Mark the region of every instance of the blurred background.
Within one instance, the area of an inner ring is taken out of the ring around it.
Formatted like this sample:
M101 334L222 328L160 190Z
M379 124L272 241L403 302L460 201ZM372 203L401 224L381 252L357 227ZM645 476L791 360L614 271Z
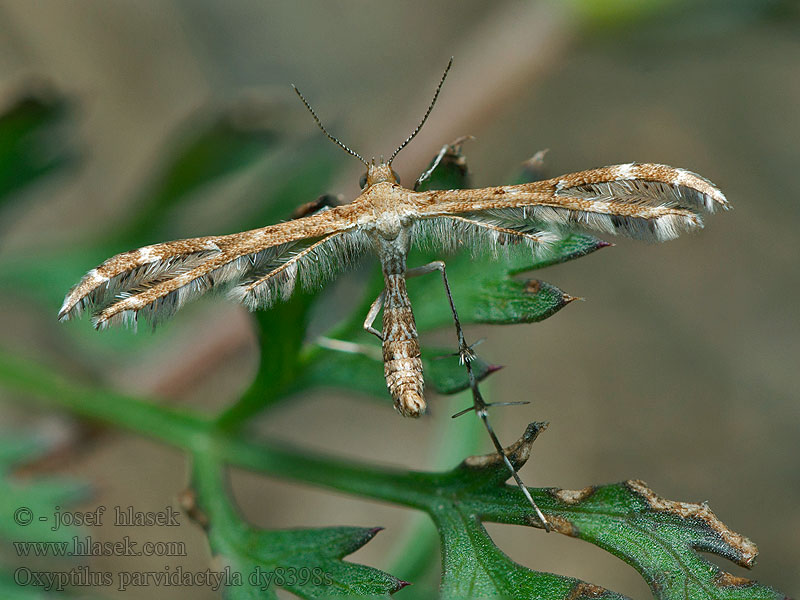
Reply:
M408 185L443 144L465 134L477 137L464 148L476 187L503 183L529 157L545 147L547 176L628 161L664 163L691 169L713 180L726 194L734 210L708 217L705 231L659 246L614 239L616 246L536 275L583 299L542 324L468 329L486 360L506 367L486 388L493 400L530 399L533 404L496 411L500 438L511 443L533 419L552 422L521 475L529 485L573 488L639 477L666 499L707 502L726 524L759 544L759 563L751 574L727 562L723 568L794 594L800 590L800 401L800 340L798 247L800 219L800 10L793 0L491 2L213 2L206 0L30 2L0 1L0 101L4 110L25 98L46 124L32 166L49 174L2 197L0 216L0 346L88 382L212 411L228 405L248 384L258 360L248 314L220 298L206 298L188 307L158 332L93 332L87 320L60 325L54 319L64 293L88 269L131 244L235 231L269 213L271 204L295 197L307 202L326 192L355 197L362 166L325 140L288 85L295 82L333 133L364 156L389 154L418 123L451 54L455 64L427 126L393 165ZM347 456L419 469L444 468L435 436L457 403L431 397L432 416L411 422L395 415L388 394L383 403L322 391L284 407L257 423L263 434ZM406 532L419 524L411 511L237 472L233 490L248 520L265 527L356 525L388 528L350 558L385 569ZM134 436L108 431L91 433L92 445L41 468L93 484L93 495L83 506L135 504L139 510L157 510L173 501L187 481L182 454ZM489 533L514 560L532 568L581 578L633 597L650 597L635 570L589 544L536 530L489 524ZM87 434L85 425L14 402L0 403L2 429L48 438L57 445ZM311 328L322 332L358 302L367 270L361 270L333 285ZM187 169L208 169L210 184L196 186L178 164L166 189L160 169L193 140L199 145ZM202 571L210 558L201 532L188 524L179 533L192 543L188 558L173 562ZM98 558L96 569L163 569L163 558L124 563ZM158 598L214 598L197 590L163 589ZM158 219L143 217L142 206L159 206ZM146 598L144 588L123 594L127 598ZM471 429L465 417L446 426Z

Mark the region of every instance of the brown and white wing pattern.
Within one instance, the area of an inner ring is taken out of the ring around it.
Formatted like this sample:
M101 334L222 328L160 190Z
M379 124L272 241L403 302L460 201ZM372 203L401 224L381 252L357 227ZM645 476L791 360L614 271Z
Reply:
M703 227L700 211L713 211L716 207L729 208L724 195L708 180L689 171L663 165L630 163L575 173L548 180L527 184L470 190L434 191L415 195L421 219L436 219L457 216L492 227L538 236L548 230L561 235L566 231L579 230L618 235L653 241L663 241L675 238L682 233Z
M156 244L116 255L90 271L67 295L59 314L59 320L67 320L86 310L92 311L94 326L99 328L118 323L135 324L140 316L154 322L169 317L188 301L214 288L236 286L232 294L251 308L271 303L276 286L280 287L282 298L289 295L300 272L303 284L310 285L317 279L324 278L334 265L347 265L363 246L348 228L349 220L344 215L347 207L341 207L300 219L232 235L203 237ZM248 293L234 293L243 283L254 284Z
M303 245L295 245L286 252L269 262L265 262L250 271L230 289L228 296L252 310L271 307L277 300L287 300L293 292L298 282L307 290L313 289L331 279L339 272L353 265L371 246L369 238L355 227L314 240L307 240Z

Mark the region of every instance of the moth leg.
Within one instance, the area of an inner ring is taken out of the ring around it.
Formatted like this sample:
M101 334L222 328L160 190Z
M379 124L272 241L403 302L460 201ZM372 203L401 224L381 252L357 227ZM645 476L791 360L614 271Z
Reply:
M467 345L464 336L452 296L443 261L434 261L420 267L409 269L406 273L406 277L413 277L433 272L437 270L441 272L444 286L450 304L458 339L460 359L466 368L473 399L473 406L465 411L461 411L452 417L456 417L474 410L483 423L498 454L501 458L525 497L534 510L541 525L548 533L551 529L550 524L532 497L509 458L504 448L500 442L489 420L488 409L489 405L483 398L470 362L475 357L471 347Z
M459 356L462 363L465 363L474 359L475 355L471 347L466 342L454 302L446 273L446 267L444 261L433 261L425 265L407 270L406 277L415 277L437 271L441 273L445 290L451 309L457 334L459 349Z
M383 334L372 326L376 318L382 307L385 295L385 290L383 290L371 305L363 325L364 330L376 336L382 341L384 339Z

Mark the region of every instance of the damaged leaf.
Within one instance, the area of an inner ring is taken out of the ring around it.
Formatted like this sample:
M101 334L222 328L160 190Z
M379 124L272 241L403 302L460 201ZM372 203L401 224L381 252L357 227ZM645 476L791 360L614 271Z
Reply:
M702 558L697 551L714 553L746 568L752 568L758 551L749 539L729 529L706 505L666 500L658 496L641 481L632 480L623 483L589 487L581 490L531 489L531 494L555 531L590 542L621 558L638 570L650 587L655 597L661 600L756 600L784 600L784 596L771 588L730 574ZM473 490L470 498L463 499L484 521L535 526L540 526L519 489L501 483L508 477L504 466L496 461L481 462L471 458L451 474L458 479L458 470L478 471L488 484L483 490ZM533 438L524 439L509 451L509 457L518 469L527 459Z
M511 488L503 483L510 477L505 465L497 454L469 457L461 465L438 480L437 493L440 499L429 506L429 511L440 532L442 543L442 598L493 598L514 599L545 598L549 600L610 599L620 600L624 597L601 587L568 577L533 571L514 562L495 545L482 524L483 517L472 501L473 494L484 488ZM523 437L506 450L510 460L519 467L529 458L532 445L539 434L546 429L547 423L534 423L529 425Z
M314 530L287 533L285 538L244 525L228 502L219 463L226 464L420 510L430 515L439 528L443 554L442 596L455 599L471 591L491 597L537 597L549 600L618 596L589 584L534 572L513 563L495 546L482 527L483 521L541 527L518 487L506 484L509 474L497 454L470 457L452 470L441 472L406 471L316 454L280 443L256 442L240 431L225 434L183 408L159 405L73 383L18 358L0 353L0 379L3 385L40 402L143 434L188 450L196 456L194 488L197 499L186 504L191 515L210 530L212 546L217 553L242 561L240 565L293 563L294 557L282 553L288 546L299 549L302 556L342 568L344 585L355 596L354 580L366 582L366 589L388 592L403 584L400 580L375 570L341 561L341 557L375 533L374 529L333 530L330 540ZM783 600L785 596L766 586L736 577L703 560L696 551L713 552L748 568L753 565L757 549L750 541L723 525L705 505L663 500L638 481L591 487L581 490L529 489L555 531L593 543L632 564L649 583L656 598L667 600ZM522 439L505 450L513 465L519 469L530 456L533 441L546 424L536 423L529 426ZM319 538L330 542L329 555L311 543ZM274 555L269 548L282 550Z

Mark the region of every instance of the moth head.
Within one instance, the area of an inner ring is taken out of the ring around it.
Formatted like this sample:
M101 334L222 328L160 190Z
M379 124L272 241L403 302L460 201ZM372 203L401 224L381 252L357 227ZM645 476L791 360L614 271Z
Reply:
M387 162L386 163L381 156L381 161L377 164L374 157L368 167L366 172L361 176L359 184L362 190L378 183L387 182L393 184L399 184L400 178Z
M327 137L346 152L359 160L367 167L367 171L360 180L361 189L365 189L377 183L386 182L394 184L399 183L399 177L391 168L392 162L397 155L419 132L433 109L447 75L453 63L453 58L451 57L438 85L432 100L420 123L415 129L392 154L386 162L382 157L378 164L373 157L371 163L367 163L362 156L351 149L337 138L331 135L326 129L315 112L301 92L292 84L293 89L312 116L318 126Z

